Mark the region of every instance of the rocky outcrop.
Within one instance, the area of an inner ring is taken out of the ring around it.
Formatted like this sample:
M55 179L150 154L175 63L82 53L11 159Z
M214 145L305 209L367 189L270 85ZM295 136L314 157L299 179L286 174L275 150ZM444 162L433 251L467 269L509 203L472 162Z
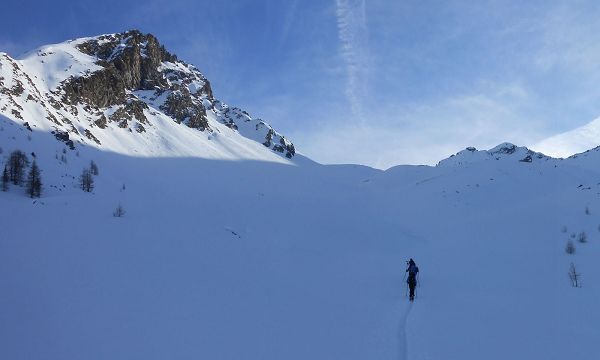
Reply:
M118 122L120 127L125 128L134 117L144 123L146 119L142 112L149 107L141 101L132 101L128 99L128 92L147 90L154 91L156 96L169 92L164 103L159 106L161 110L178 122L203 131L209 127L205 109L202 103L202 96L212 99L213 95L210 84L197 70L190 73L190 66L177 60L176 56L168 53L152 34L143 34L135 29L121 34L105 35L81 43L76 46L83 53L98 58L97 64L103 68L86 76L71 78L64 82L60 89L63 93L63 101L69 104L85 103L96 108L103 108L116 105L123 105L108 118ZM165 62L173 64L175 66L162 66ZM100 120L99 126L104 125L104 120Z
M57 140L64 142L71 150L75 149L74 143L70 138L69 134L67 132L59 131L52 131L52 132Z
M109 117L110 121L115 121L119 123L119 127L123 128L127 128L130 120L136 119L140 123L147 123L147 118L143 111L149 109L148 105L144 102L136 99L131 99L124 104L118 107Z
M209 127L206 115L206 110L202 104L194 99L186 88L178 91L171 92L164 103L160 108L164 113L171 116L179 123L185 123L188 127L204 130Z
M165 75L158 70L163 61L177 61L176 56L169 54L153 35L143 35L136 29L122 34L106 35L78 44L77 48L83 53L99 58L96 64L104 68L87 76L73 78L63 84L62 88L65 93L63 98L65 102L73 104L82 101L99 108L119 104L125 101L126 90L151 90L157 88L164 88L168 86Z
M109 70L114 70L121 80L125 88L132 89L153 89L157 86L162 87L167 86L163 74L157 69L163 61L176 62L178 57L167 52L154 36L150 34L143 34L135 29L121 34L104 35L77 45L78 49L84 53L99 58L98 64Z
M61 89L64 91L63 102L73 105L83 102L98 108L102 108L122 103L126 98L126 90L122 79L113 67L108 67L106 70L98 71L88 76L75 78L65 82Z
M295 147L289 140L279 133L268 124L260 119L252 119L247 112L235 107L232 108L216 100L212 109L218 117L220 121L227 126L238 131L243 135L252 138L261 143L266 147L276 152L284 154L288 158L292 158L295 154Z

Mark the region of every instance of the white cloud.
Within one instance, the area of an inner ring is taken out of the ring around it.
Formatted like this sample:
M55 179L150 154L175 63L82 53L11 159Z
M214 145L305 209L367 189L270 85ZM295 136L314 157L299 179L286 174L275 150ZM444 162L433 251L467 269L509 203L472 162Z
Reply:
M285 11L282 30L280 39L280 43L284 43L286 42L291 29L294 22L298 4L298 0L293 0L287 7Z
M336 11L338 34L341 47L340 53L346 65L347 83L345 91L351 106L352 113L362 119L362 100L363 90L366 86L366 78L365 74L368 64L368 54L367 50L368 38L365 0L336 0Z
M564 133L553 136L531 146L532 149L554 157L567 157L596 147L600 145L600 118L598 118L587 124Z

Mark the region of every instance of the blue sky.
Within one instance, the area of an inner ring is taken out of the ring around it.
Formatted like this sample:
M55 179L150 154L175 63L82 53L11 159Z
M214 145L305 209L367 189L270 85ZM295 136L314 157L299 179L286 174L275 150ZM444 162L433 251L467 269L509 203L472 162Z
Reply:
M431 164L467 146L488 148L505 141L526 145L534 144L547 137L583 125L600 115L600 3L593 1L386 1L382 0L276 1L104 1L25 1L4 3L0 33L0 49L14 55L41 45L78 37L117 32L133 28L152 33L172 52L198 67L210 79L217 97L271 123L294 141L300 151L319 161L327 163L359 163L384 168L397 164Z

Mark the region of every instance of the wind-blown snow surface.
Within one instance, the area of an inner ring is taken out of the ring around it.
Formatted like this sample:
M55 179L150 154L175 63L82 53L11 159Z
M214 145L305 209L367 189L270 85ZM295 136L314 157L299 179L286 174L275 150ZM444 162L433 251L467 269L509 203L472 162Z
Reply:
M0 194L0 359L524 359L597 359L600 290L599 173L597 150L567 161L533 155L531 162L520 161L530 153L507 143L487 153L469 149L435 167L399 166L384 172L361 166L323 166L306 161L298 166L264 161L229 161L182 157L132 157L83 146L66 152L67 164L55 158L64 146L45 133L33 131L31 141L17 141L24 128L3 123L2 167L10 150L35 151L45 185L44 197L35 201L25 197L21 187ZM404 261L413 256L421 270L416 302L410 305L405 295ZM93 158L100 171L93 194L76 189L78 174ZM568 237L583 230L588 234L588 243L575 242L577 253L568 256L564 250ZM583 288L571 288L567 274L571 261L583 275ZM123 218L114 218L111 213L120 202L127 212Z

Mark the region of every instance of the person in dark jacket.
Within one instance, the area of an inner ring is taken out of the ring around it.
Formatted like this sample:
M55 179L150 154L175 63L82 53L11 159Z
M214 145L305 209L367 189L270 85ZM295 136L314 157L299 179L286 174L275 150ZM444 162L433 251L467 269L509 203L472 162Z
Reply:
M416 264L412 258L408 261L408 267L405 272L408 272L408 277L407 281L410 291L410 301L414 301L414 294L415 288L417 284L417 274L419 270Z

